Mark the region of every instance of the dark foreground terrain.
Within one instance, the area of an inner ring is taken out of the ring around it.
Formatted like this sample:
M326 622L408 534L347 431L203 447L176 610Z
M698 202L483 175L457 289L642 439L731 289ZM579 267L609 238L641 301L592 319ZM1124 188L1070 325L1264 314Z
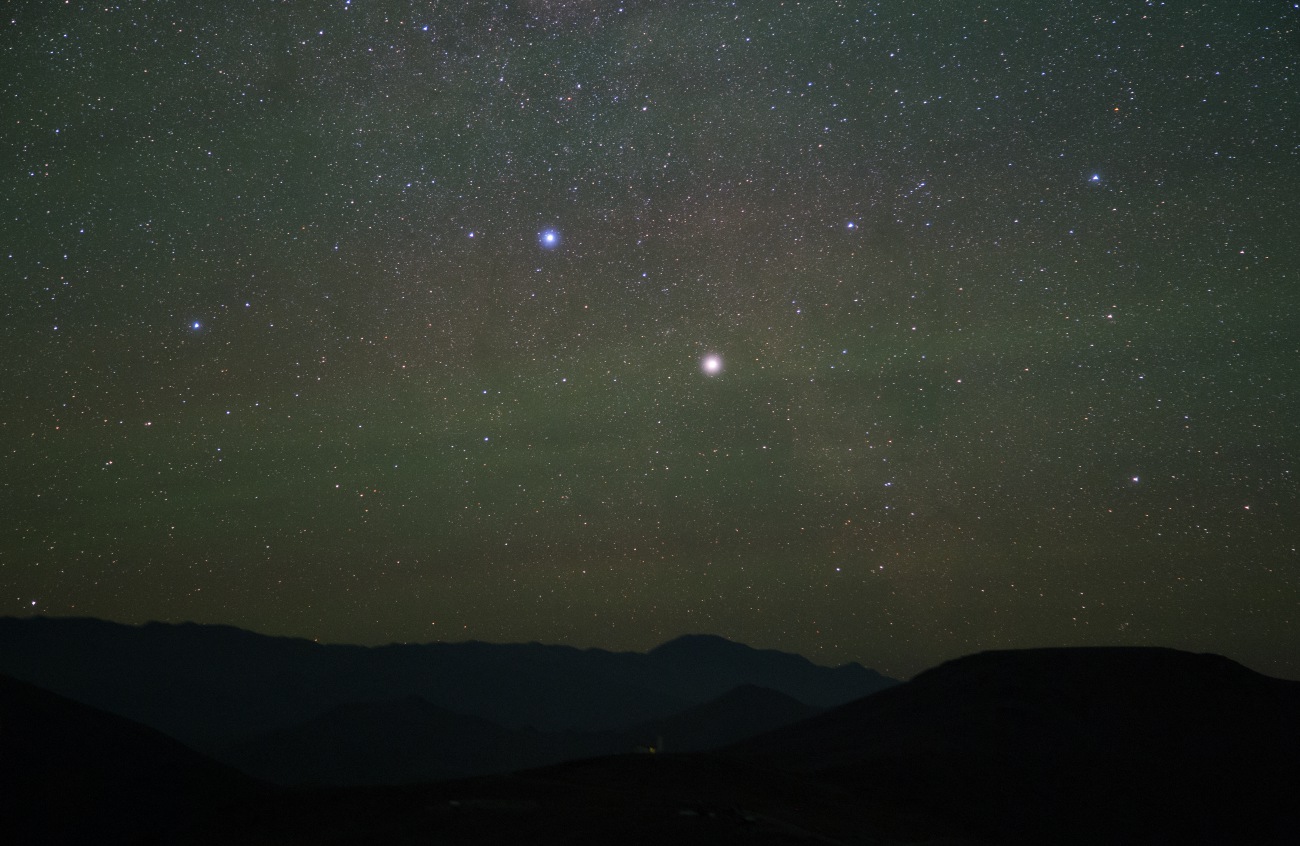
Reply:
M7 843L409 844L476 843L1144 843L1295 843L1300 835L1300 684L1260 676L1224 658L1163 649L1045 649L986 653L949 662L906 683L714 752L688 755L640 754L598 758L510 774L396 787L288 788L269 785L211 761L151 729L11 679L0 684L0 839Z

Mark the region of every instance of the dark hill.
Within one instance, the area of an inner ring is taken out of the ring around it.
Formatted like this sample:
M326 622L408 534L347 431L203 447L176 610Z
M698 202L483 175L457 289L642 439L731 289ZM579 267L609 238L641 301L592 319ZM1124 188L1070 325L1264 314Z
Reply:
M663 746L663 751L674 753L709 751L806 719L818 713L818 709L776 691L754 685L741 685L713 700L662 720L653 721L626 733L631 738L637 738L641 746Z
M343 704L293 727L279 729L235 744L222 757L251 775L287 785L368 785L407 784L511 770L554 760L540 761L520 751L516 738L527 733L509 730L481 718L456 714L433 705L414 695L399 700Z
M776 768L799 771L929 815L1000 842L1236 842L1285 842L1284 834L1300 831L1294 800L1300 788L1300 684L1261 676L1223 657L1144 648L1086 648L983 653L949 662L897 687L733 747L729 756Z
M40 618L0 618L0 671L72 698L144 722L208 753L244 738L297 724L341 705L415 696L454 713L479 716L507 728L593 731L621 729L668 716L712 699L741 684L759 684L813 705L841 704L894 683L860 666L821 668L798 656L759 650L717 639L704 649L686 639L647 654L531 644L438 643L367 648L264 636L226 626L151 624L133 627L92 619ZM722 668L716 653L720 643L737 666Z
M278 780L353 784L381 774L385 783L499 771L630 749L629 733L708 702L741 685L761 685L803 702L842 704L893 682L855 664L834 669L819 667L799 656L754 649L718 638L684 637L646 655L536 644L438 643L367 648L264 636L226 626L150 624L132 627L88 618L0 618L0 671L98 708L142 722L220 760ZM710 748L740 739L739 727L767 730L790 719L761 709L720 720L678 724L663 733L687 741L682 748ZM492 752L464 753L470 738ZM344 736L374 738L372 745ZM359 768L348 776L347 760Z
M253 795L257 789L251 780L187 748L167 736L132 721L88 707L20 681L0 675L0 822L0 839L7 843L133 843L180 826L188 827L223 806Z
M616 755L508 775L396 788L309 790L260 789L150 731L25 686L0 687L0 736L2 842L107 842L262 843L746 843L1152 844L1293 844L1300 822L1294 797L1300 794L1300 683L1268 679L1220 657L1154 649L1062 649L985 653L947 663L906 683L713 754ZM548 741L546 733L503 729L409 697L384 702L341 706L308 720L294 742L328 750L338 736L393 766L418 758L423 744L464 742L464 752L490 754L496 739ZM748 708L779 710L790 703L771 691L741 687L681 718L723 724ZM389 735L354 733L357 723L391 728Z
M220 757L251 775L284 785L399 785L523 770L575 759L622 754L665 742L675 752L709 751L816 714L818 710L771 690L745 685L716 699L669 717L620 731L590 732L546 732L505 728L480 718L452 713L413 696L393 701L345 704L293 727L276 730L235 744Z
M741 685L752 685L776 691L818 708L829 708L894 685L896 681L855 663L829 668L816 665L803 656L771 650L760 650L713 635L685 635L663 644L648 652L649 664L670 668L679 696L694 696L699 702L697 691L707 691L711 699Z

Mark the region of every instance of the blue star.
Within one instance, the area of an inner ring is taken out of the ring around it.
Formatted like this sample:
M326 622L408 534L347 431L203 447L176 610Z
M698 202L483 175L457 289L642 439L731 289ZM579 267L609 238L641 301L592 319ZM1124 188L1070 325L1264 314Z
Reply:
M201 322L196 320L191 324L191 328L196 331L202 328Z
M544 249L552 249L559 245L560 241L560 234L554 229L546 229L539 233L539 244Z
M1088 181L1091 183L1101 183L1101 178L1100 174L1095 173L1090 176Z

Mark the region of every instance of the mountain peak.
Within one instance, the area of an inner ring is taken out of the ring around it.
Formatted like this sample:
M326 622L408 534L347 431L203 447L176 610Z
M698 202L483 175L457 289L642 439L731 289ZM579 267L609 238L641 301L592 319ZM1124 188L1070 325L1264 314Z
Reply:
M650 650L648 654L655 655L677 654L688 651L692 652L749 649L746 645L735 642L719 635L697 633L699 634L685 634L669 640Z

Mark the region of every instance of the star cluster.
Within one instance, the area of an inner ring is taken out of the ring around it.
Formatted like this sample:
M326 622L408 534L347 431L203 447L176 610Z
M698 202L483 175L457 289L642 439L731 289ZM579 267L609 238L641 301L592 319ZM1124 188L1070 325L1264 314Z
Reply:
M11 9L0 32L4 225L1 229L0 612L211 621L337 641L534 640L638 649L693 630L904 674L979 648L1128 642L1224 652L1263 671L1300 678L1300 488L1297 484L1300 281L1300 11L1288 3L957 4L918 11L916 3L539 0L484 4L354 0L261 4L72 1Z

